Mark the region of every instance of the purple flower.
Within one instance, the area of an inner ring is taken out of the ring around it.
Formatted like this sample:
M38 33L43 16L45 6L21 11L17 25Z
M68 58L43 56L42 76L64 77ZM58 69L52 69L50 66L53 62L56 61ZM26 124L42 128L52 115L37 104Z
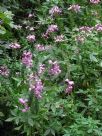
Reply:
M68 94L72 92L73 88L74 82L68 79L65 80L65 81L67 84L67 86L65 90L65 93L69 93Z
M26 112L31 108L27 106L23 109L22 108L22 112Z
M59 26L55 25L51 24L53 25L49 25L47 31L46 29L46 33L41 36L47 39L51 33L58 31L58 27Z
M38 73L39 75L43 73L45 70L45 64L40 64L39 67Z
M102 24L97 24L96 26L95 24L95 29L98 31L102 31Z
M26 37L29 42L34 42L35 40L35 35L29 35Z
M58 6L56 6L52 7L49 11L49 13L51 16L60 14L62 11Z
M47 33L51 33L57 31L58 31L58 26L56 25L50 25L47 30Z
M8 46L11 48L16 49L20 48L20 45L17 43L13 43Z
M54 62L51 60L49 60L49 64L51 65L49 72L51 75L57 75L61 73L60 66L59 66L57 61L54 61Z
M32 58L32 53L29 51L25 51L24 53L23 51L22 59L22 63L26 66L28 67L32 67L33 63Z
M29 90L33 91L35 96L36 96L36 98L40 99L42 97L43 85L42 81L41 80L38 76L34 75L36 76L32 75L31 74L29 82L30 86Z
M25 103L26 105L27 100L28 99L19 98L19 102L24 105Z
M90 3L97 4L101 1L99 0L90 0Z
M77 12L80 12L80 6L78 4L74 4L72 5L67 9L70 10Z
M79 31L84 32L90 32L95 28L93 27L83 26L79 28Z
M29 110L28 103L27 105L28 100L27 99L19 98L19 102L24 106L24 109L22 109L22 112L27 112Z
M8 70L7 66L0 66L0 75L5 76L7 77L9 74L9 68Z
M36 50L41 51L45 51L45 49L44 45L38 44L36 45L35 46Z

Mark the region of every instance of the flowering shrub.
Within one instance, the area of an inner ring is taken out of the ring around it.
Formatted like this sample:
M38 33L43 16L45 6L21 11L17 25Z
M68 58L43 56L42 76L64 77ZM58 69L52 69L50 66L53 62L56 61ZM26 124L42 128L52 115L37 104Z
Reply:
M5 121L14 123L15 127L14 129L25 136L73 136L102 136L102 119L101 115L102 105L102 53L102 14L101 16L102 8L102 2L99 0L69 0L65 1L57 0L36 1L30 0L18 1L16 7L8 2L2 2L2 6L5 6L14 13L13 21L15 22L15 26L11 32L13 37L6 39L7 47L5 48L1 46L2 50L1 56L0 73L0 81L1 79L0 88L0 101L2 102L3 97L7 97L5 105L9 110L8 115L2 110L5 116Z

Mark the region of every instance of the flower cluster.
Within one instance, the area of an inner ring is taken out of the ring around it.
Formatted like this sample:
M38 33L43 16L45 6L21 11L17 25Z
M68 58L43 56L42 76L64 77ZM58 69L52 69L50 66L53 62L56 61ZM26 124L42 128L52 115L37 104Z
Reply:
M56 6L52 7L49 11L49 14L52 16L60 14L62 11L58 6Z
M49 64L51 65L49 72L51 75L57 75L61 73L60 66L59 66L57 61L54 61L54 62L51 60L49 60Z
M13 43L9 45L10 48L17 49L21 47L20 44L16 43Z
M101 1L99 0L90 0L90 2L94 4L97 4Z
M9 69L5 66L0 66L0 75L4 76L8 76L9 74Z
M49 34L54 32L57 31L58 31L58 26L56 25L49 25L47 30L45 34L43 34L43 37L48 38Z
M35 35L29 35L26 37L29 42L34 42L35 40Z
M28 100L27 99L19 98L19 102L24 106L24 109L22 109L22 112L27 112L29 110L28 103L27 105Z
M50 25L47 30L47 33L51 33L57 31L58 31L58 26L56 25Z
M85 32L90 32L88 33L93 32L91 31L95 28L93 27L83 26L79 28L79 31L87 33Z
M100 31L102 31L102 24L99 24L95 25L95 30Z
M74 4L72 5L67 9L70 10L77 12L80 12L80 7L77 3L76 5Z
M55 42L63 42L64 40L64 36L63 35L59 35L55 37L54 38Z
M31 73L29 80L30 87L29 90L33 91L35 96L36 96L36 98L40 99L42 97L41 93L42 95L43 88L43 84L41 80L38 76L35 75L35 76L32 74Z
M67 87L65 91L65 93L69 94L70 93L71 93L73 88L74 82L69 80L70 79L66 79L65 82L67 83Z
M25 66L30 67L32 67L33 62L32 59L32 53L30 51L26 51L24 52L23 53L22 58L22 62Z
M39 75L43 73L45 70L45 64L40 64L39 67L38 73Z
M41 51L46 51L50 49L52 47L50 46L45 46L41 44L36 44L38 45L35 45L36 50Z

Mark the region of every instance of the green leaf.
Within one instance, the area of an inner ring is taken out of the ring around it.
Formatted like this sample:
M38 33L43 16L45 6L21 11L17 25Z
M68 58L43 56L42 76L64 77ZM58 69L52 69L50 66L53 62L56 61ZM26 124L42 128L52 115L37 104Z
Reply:
M55 131L52 129L50 130L52 135L55 136Z
M50 134L50 129L47 129L44 134L44 136L48 136L46 135Z
M90 60L93 62L98 62L97 58L92 54L90 54Z
M33 127L34 126L34 122L30 117L28 120L28 124Z
M21 126L14 128L16 130L20 130L22 126L21 124Z
M4 27L0 26L0 34L4 35L6 33L6 29Z
M12 118L8 118L8 119L4 121L9 122L10 122L14 120L16 118L14 117L10 117Z

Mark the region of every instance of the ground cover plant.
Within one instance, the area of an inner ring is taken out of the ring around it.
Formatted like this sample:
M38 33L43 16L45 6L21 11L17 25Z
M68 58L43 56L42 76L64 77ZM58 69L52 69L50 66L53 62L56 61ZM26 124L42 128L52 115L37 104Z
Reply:
M0 3L0 132L1 136L92 136L102 136L102 64L102 4L101 0L23 0L1 0Z

